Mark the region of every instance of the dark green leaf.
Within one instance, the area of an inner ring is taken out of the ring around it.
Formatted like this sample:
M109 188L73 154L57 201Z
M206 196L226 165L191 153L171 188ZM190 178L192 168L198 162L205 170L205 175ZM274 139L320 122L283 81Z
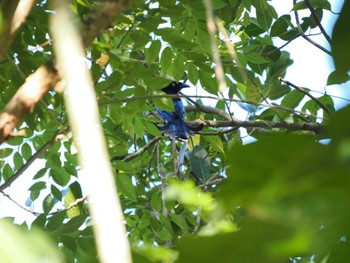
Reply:
M70 180L71 176L69 174L68 175L64 169L60 169L52 168L54 169L50 169L49 175L51 176L55 183L59 184L61 186L66 186Z
M64 246L65 247L73 251L75 251L77 247L77 245L75 239L69 236L63 235L60 237L62 242Z
M161 197L159 192L156 192L152 194L151 201L151 205L153 209L159 212L162 210L162 202Z
M262 56L255 52L248 52L244 53L244 54L249 62L256 64L261 64L266 63L269 61L267 60Z
M350 69L350 51L349 53L350 39L349 29L350 21L350 1L345 1L342 9L337 21L335 23L332 36L332 40L331 45L333 58L336 70L342 74L347 73Z
M37 182L31 186L28 190L31 191L38 192L44 189L46 189L46 182L39 182L41 181Z
M336 71L334 71L328 76L327 81L327 85L343 84L344 83L348 82L350 79L350 77L348 73Z
M123 194L128 198L135 202L137 201L135 187L132 183L131 177L123 173L120 173L116 175L117 180L117 184L119 191Z
M61 201L62 197L62 193L61 192L55 185L51 185L51 192L53 196L53 197L57 199L57 201Z
M331 11L331 7L330 3L326 0L311 0L311 6L314 8L320 8L325 9ZM297 10L308 9L308 7L305 2L306 1L300 1L294 5L292 10Z
M149 63L151 63L155 61L159 55L159 54L161 47L161 42L159 40L155 40L154 42L153 40L151 46L147 49L145 54L147 59Z
M188 228L187 224L183 217L179 215L173 213L169 213L171 214L169 215L173 222L180 227L186 229Z
M21 152L24 159L27 160L31 157L32 157L32 150L29 144L28 143L24 143L21 148Z
M210 160L209 155L205 148L199 145L197 145L192 151L190 157L190 159L191 167L194 173L205 182L210 172Z
M65 219L66 213L65 211L62 211L55 214L50 217L46 226L47 229L51 231L54 231L63 226L63 220Z
M2 169L2 177L5 181L9 179L13 174L13 171L10 165L9 164L5 164L5 165Z
M47 168L43 168L41 169L37 172L33 178L34 179L38 179L42 177L46 174L47 170Z
M21 155L17 152L16 151L13 157L15 168L17 170L18 170L22 167L24 162L23 163L23 159Z
M173 56L173 52L170 47L165 47L163 51L162 52L160 61L161 67L163 72L167 72L173 62L172 63Z

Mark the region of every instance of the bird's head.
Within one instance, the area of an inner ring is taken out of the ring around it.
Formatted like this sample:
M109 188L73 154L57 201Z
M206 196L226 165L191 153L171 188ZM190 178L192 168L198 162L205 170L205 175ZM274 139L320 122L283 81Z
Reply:
M174 82L172 82L167 86L162 89L162 91L163 91L167 94L178 94L178 93L182 88L186 88L190 87L190 86L184 83L180 82L172 81Z

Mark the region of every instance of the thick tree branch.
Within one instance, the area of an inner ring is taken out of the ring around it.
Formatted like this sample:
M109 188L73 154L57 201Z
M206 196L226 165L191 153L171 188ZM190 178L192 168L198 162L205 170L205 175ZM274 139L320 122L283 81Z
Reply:
M58 1L54 0L52 3L56 13L51 16L50 25L50 30L53 37L54 45L54 49L57 59L58 68L62 77L66 81L64 97L70 124L78 152L78 157L79 163L82 168L82 175L87 181L86 189L90 200L89 205L91 215L94 222L93 226L99 253L99 258L101 262L132 262L129 245L124 224L123 212L117 195L115 182L108 155L106 142L103 134L101 122L92 79L86 63L82 58L86 57L81 38L73 24L67 6L67 1ZM95 179L98 174L98 180Z
M55 69L53 61L48 61L27 78L25 82L6 106L0 116L0 144L10 137L15 135L14 130L17 125L27 113L31 112L47 91L51 88L56 86L60 79L59 75ZM96 37L108 27L116 16L116 15L120 13L124 5L130 2L129 0L105 0L91 12L83 22L82 27L82 37L85 48L86 47L91 44L94 38ZM23 0L20 2L31 2L31 0Z
M35 3L35 0L5 0L1 5L1 11L3 15L3 22L0 34L0 61L5 54L15 38L21 27L25 22L27 18Z
M318 134L325 132L326 128L322 125L317 123L299 123L281 122L259 121L244 121L240 120L228 121L223 121L201 120L194 121L188 121L187 123L194 126L202 124L205 126L217 128L222 127L232 127L255 128L260 128L271 129L276 128L285 129L291 131L310 131L314 132Z
M0 115L0 143L4 142L9 137L15 135L14 130L17 125L27 113L32 112L37 104L48 90L58 82L58 77L57 72L54 68L52 62L48 62L42 66L36 71L27 78L25 82L7 104L4 109L4 110Z

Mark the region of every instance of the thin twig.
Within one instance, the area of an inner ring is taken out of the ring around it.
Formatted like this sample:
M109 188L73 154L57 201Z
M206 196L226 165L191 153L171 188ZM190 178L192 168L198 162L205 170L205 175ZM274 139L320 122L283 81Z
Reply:
M155 137L143 147L134 153L130 155L125 157L122 161L127 162L128 162L140 156L161 139L161 137ZM117 157L115 157L111 159L113 160L117 160Z
M11 196L7 194L2 191L0 191L1 194L6 197L12 202L16 205L23 210L32 214L35 216L41 215L40 214L40 213L32 211L23 206L17 202L12 198L11 197Z
M308 92L292 83L283 79L284 78L279 77L279 80L287 85L292 87L299 91L300 92L304 94L314 101L315 101L315 103L319 105L328 115L331 115L331 113L327 107L316 98Z
M35 160L49 148L54 144L56 140L56 136L58 135L59 131L57 131L48 142L39 149L35 154L31 156L25 164L14 174L0 186L0 192L7 188L24 173Z
M320 20L318 18L314 8L313 8L310 0L305 0L305 2L309 9L313 18L320 29L325 38L327 39L328 43L331 43L331 39L320 22Z
M302 37L310 43L321 50L327 54L331 56L332 55L331 52L311 39L305 35L305 33L301 27L301 26L298 13L295 9L294 13L298 30ZM296 4L296 0L293 0L293 4L295 5Z
M9 195L5 193L2 191L0 191L1 194L6 197L12 202L23 210L32 214L35 216L43 215L43 213L32 211L23 206L16 201ZM77 199L73 202L68 205L65 209L58 210L54 212L48 213L48 215L53 215L63 211L67 211L77 206L82 202L86 200L86 197L82 197Z

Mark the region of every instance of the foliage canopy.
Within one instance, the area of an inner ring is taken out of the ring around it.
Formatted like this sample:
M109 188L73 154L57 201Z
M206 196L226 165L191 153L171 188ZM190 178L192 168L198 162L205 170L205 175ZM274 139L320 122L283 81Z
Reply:
M291 259L295 262L345 262L349 257L350 177L350 128L347 121L350 108L335 111L333 98L326 94L315 98L310 88L301 88L283 79L292 61L289 53L273 43L277 38L288 44L300 36L311 42L310 32L319 31L330 41L331 51L314 42L315 48L319 48L333 57L337 70L328 76L327 85L348 82L350 35L347 31L349 23L349 0L345 2L331 37L322 28L322 13L333 11L328 0L294 1L293 10L287 14L278 14L268 0L180 0L144 1L134 0L86 47L86 56L94 84L102 125L112 164L134 262L286 262ZM48 18L55 14L47 1L34 1L28 19L13 38L7 36L12 17L7 15L16 8L16 3L0 5L0 43L6 43L8 50L0 49L2 60L0 64L0 102L1 154L0 192L7 198L16 199L7 188L37 159L43 160L32 177L25 208L42 206L41 211L30 211L36 218L30 227L28 236L20 235L24 227L14 225L7 219L0 220L0 231L8 230L11 236L0 234L0 256L11 262L36 262L46 256L58 262L98 262L93 227L79 165L61 86L57 83L37 101L30 101L31 112L23 111L23 119L18 119L15 131L24 136L6 135L4 124L8 111L24 102L9 103L42 65L48 65L55 59ZM185 143L173 141L161 134L154 124L162 122L153 114L155 106L165 110L173 110L172 98L159 91L173 80L180 81L185 79L197 88L194 96L189 96L186 117L189 123L204 123L205 129ZM87 18L102 6L114 1L75 0L69 5L85 44L89 42L85 37L93 26ZM237 103L248 112L248 120L241 120L231 111L233 103ZM241 130L245 129L258 141L242 145ZM19 242L16 250L25 251L21 258L6 242ZM211 107L200 89L207 92L215 102ZM310 10L310 15L299 17L300 10ZM53 68L50 76L58 77ZM221 81L219 67L224 71ZM44 239L46 252L41 248ZM92 180L100 180L97 173ZM320 139L330 139L321 144ZM90 116L81 116L82 121ZM213 31L207 26L212 23ZM82 101L87 94L81 94ZM218 89L224 84L225 90Z

